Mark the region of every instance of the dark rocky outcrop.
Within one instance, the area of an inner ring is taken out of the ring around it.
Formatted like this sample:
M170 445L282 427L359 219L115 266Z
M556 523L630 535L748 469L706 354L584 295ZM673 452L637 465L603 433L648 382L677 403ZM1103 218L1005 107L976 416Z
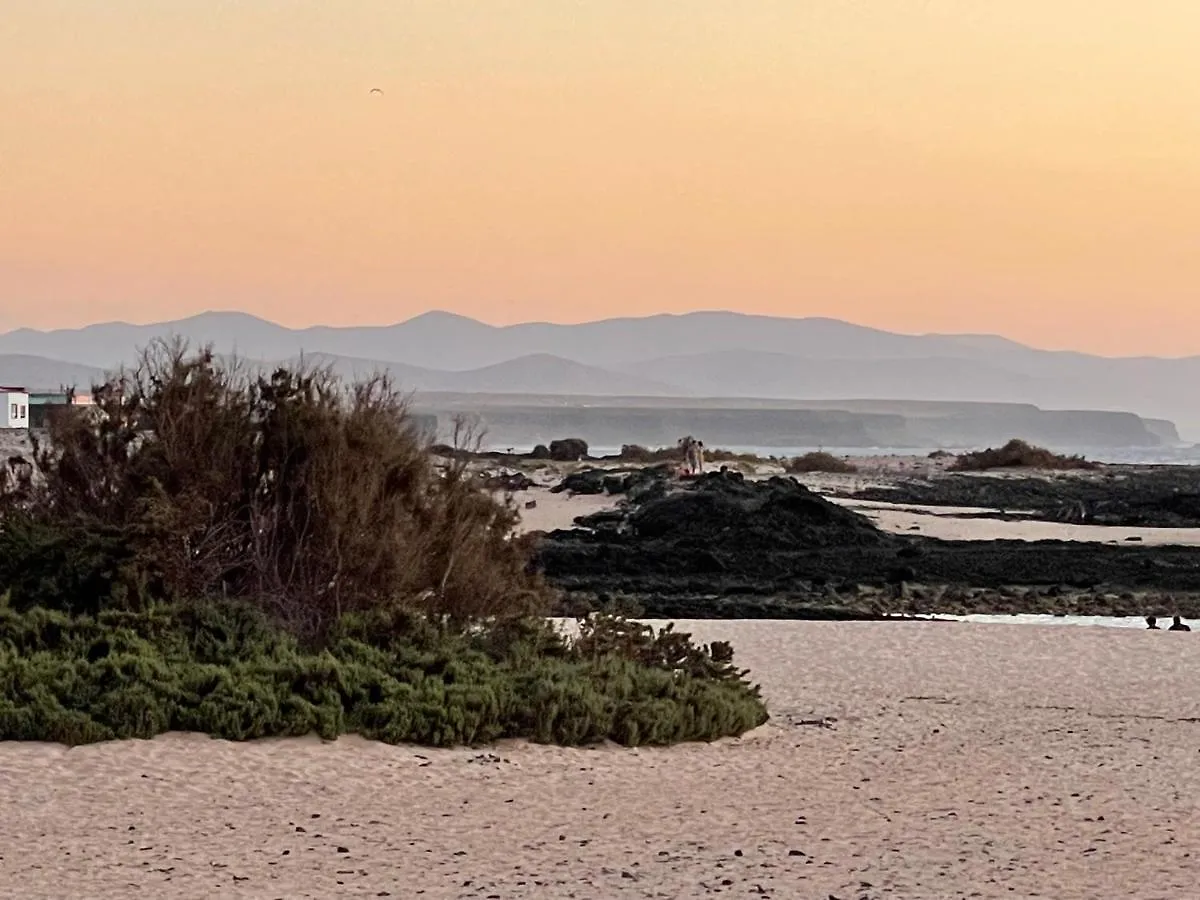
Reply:
M733 553L760 553L773 548L867 546L881 546L889 539L864 517L828 501L789 478L777 477L759 483L726 473L711 473L694 480L688 488L637 505L626 520L632 535L639 539L714 545Z
M868 520L813 493L787 477L757 483L715 472L684 486L629 502L625 508L579 519L575 529L552 532L542 537L536 565L571 598L624 598L652 616L754 616L793 617L874 616L883 612L1042 611L1142 614L1149 600L1137 598L1133 591L1200 595L1200 548L1043 541L954 542L881 532Z
M589 446L585 440L578 438L565 438L551 441L548 448L550 460L558 461L575 462L587 458Z
M1034 476L1022 478L973 475L949 475L928 479L905 480L891 486L865 489L851 495L856 499L935 506L974 507L1003 510L1008 519L1013 511L1025 511L1029 518L1072 523L1135 527L1200 527L1200 468L1177 466L1153 467L1114 467L1095 475L1063 477Z
M665 495L667 481L671 478L673 470L668 464L642 468L618 470L602 468L589 468L567 475L561 482L550 489L552 493L568 492L573 494L594 495L604 494L628 496L631 500L644 501L653 496Z
M534 480L524 473L519 472L483 472L479 473L482 488L493 491L517 492L527 490L535 486Z

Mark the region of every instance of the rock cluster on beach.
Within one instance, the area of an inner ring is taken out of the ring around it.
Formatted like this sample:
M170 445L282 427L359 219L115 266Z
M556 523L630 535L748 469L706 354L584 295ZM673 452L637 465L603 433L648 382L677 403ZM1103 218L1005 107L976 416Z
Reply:
M748 481L736 474L714 473L700 477L687 489L635 505L626 520L633 536L644 541L669 541L679 544L719 547L724 553L739 554L804 547L882 546L890 540L863 516L827 501L791 478L774 477L762 482Z
M652 616L740 617L771 616L854 618L900 613L971 612L1056 612L1086 614L1141 614L1158 602L1193 616L1200 607L1200 548L1123 546L1065 541L951 541L882 532L869 519L830 501L787 477L752 482L732 473L716 473L627 500L621 508L579 518L577 528L550 532L541 541L537 563L549 580L566 591L573 602L630 601Z
M572 494L593 495L604 494L626 496L633 500L644 500L665 495L667 482L674 474L673 468L665 463L653 466L624 469L617 469L593 467L568 474L560 483L551 488L552 493L568 492Z
M1010 473L999 475L947 475L934 478L910 478L857 490L850 496L863 500L951 507L981 507L993 509L995 517L1022 517L1061 522L1116 526L1182 528L1200 527L1200 471L1192 467L1163 466L1140 468L1113 468L1092 473L1063 476L1034 475L1015 477Z

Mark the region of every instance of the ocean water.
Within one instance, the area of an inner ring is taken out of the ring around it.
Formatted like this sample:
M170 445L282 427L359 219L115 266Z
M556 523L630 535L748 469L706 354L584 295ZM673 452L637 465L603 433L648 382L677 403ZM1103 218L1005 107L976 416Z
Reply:
M1200 444L1187 446L1156 448L1054 448L1059 451L1082 455L1091 460L1113 464L1144 465L1200 465ZM720 448L739 453L752 454L763 457L792 457L815 451L824 451L837 456L927 456L941 447L919 447L915 448L893 447L856 448L804 446L790 447L728 446ZM590 446L591 456L616 455L620 450L620 446ZM488 450L528 452L532 447L512 447L488 446Z

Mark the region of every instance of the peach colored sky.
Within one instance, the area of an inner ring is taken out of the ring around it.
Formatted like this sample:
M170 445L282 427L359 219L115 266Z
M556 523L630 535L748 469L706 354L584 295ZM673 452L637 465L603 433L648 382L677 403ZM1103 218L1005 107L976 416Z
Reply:
M901 331L996 331L1039 345L1118 353L1200 353L1200 4L1193 0L760 0L742 5L720 0L423 0L34 0L8 4L0 18L0 325L66 326L116 318L147 322L213 308L241 308L287 324L392 322L436 306L499 323L718 308L791 315L830 315Z

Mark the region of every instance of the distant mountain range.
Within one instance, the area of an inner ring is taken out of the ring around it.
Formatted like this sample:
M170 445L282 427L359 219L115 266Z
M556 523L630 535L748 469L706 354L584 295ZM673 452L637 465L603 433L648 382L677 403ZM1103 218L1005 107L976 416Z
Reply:
M1047 409L1124 410L1177 422L1185 434L1200 437L1200 357L1167 359L1148 357L1109 358L1074 352L1044 351L991 335L904 335L825 318L782 318L713 312L612 319L576 325L534 323L497 327L449 313L431 312L392 326L290 329L243 313L212 312L177 321L146 325L110 323L69 330L41 331L21 329L0 335L0 381L56 388L60 383L85 384L127 360L152 339L172 335L255 361L290 360L303 353L352 376L387 368L407 390L443 392L810 399L863 398L1031 403Z

